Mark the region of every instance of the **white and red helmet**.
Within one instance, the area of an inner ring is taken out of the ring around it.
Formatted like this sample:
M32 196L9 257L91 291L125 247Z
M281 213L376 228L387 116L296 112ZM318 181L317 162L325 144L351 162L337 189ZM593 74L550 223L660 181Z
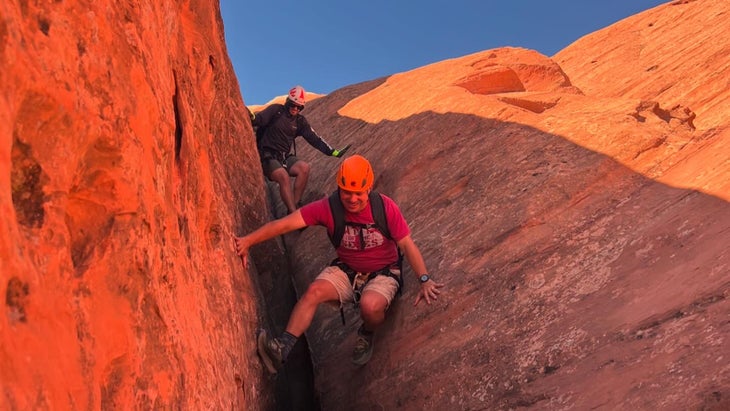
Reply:
M305 106L305 100L306 92L302 86L298 85L292 88L291 88L288 95L288 99L294 103L301 106Z

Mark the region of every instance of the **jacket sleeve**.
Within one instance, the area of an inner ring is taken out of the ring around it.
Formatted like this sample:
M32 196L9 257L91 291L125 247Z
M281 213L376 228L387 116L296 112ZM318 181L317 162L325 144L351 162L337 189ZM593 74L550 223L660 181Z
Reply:
M322 137L318 135L310 125L306 119L306 118L300 115L300 118L298 124L298 128L297 135L301 135L310 145L318 150L327 156L331 156L334 150Z

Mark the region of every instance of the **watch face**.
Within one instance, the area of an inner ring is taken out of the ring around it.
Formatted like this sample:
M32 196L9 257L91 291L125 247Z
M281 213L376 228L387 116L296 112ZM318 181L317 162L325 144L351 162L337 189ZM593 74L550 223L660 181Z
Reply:
M427 282L429 280L429 276L427 275L422 275L420 278L420 280L423 284L423 282Z

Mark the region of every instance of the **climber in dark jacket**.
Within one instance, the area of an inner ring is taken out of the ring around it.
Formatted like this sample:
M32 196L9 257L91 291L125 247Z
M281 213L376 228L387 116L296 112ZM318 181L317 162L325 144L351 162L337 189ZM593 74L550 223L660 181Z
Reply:
M279 185L281 198L290 214L298 208L308 180L311 165L296 157L295 141L296 137L301 136L313 147L328 156L341 157L349 146L339 150L334 149L320 136L315 132L301 112L304 108L306 91L300 86L295 86L289 92L285 104L271 104L259 113L251 114L252 124L257 130L261 127L265 128L258 139L257 145L264 175ZM294 177L293 191L290 177Z

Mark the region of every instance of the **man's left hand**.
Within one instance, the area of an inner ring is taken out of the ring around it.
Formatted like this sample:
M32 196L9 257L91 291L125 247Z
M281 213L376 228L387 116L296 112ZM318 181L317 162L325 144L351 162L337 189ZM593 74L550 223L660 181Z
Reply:
M430 305L432 301L436 301L440 292L439 288L443 287L445 285L442 283L437 283L431 279L421 284L421 288L414 304L414 306L418 305L421 300L425 300L426 303Z

